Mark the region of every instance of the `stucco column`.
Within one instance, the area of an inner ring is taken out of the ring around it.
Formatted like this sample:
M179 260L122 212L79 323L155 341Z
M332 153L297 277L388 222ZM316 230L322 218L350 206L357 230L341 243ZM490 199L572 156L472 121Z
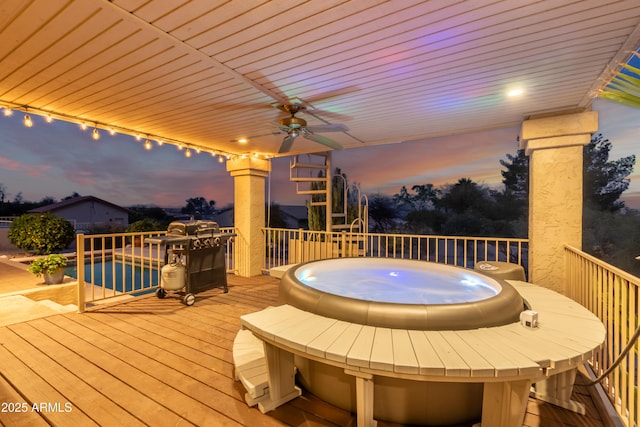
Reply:
M226 164L227 170L234 179L234 225L238 234L236 238L234 257L238 275L245 277L250 277L262 274L265 260L265 250L264 237L261 228L265 226L265 180L271 169L271 164L269 160L259 159L252 157L229 159Z
M596 112L584 112L529 119L523 122L521 136L521 146L530 157L529 186L529 280L533 283L546 287L561 293L565 293L565 272L564 247L565 243L581 250L582 240L583 191L583 147L590 142L591 134L598 129L598 117Z

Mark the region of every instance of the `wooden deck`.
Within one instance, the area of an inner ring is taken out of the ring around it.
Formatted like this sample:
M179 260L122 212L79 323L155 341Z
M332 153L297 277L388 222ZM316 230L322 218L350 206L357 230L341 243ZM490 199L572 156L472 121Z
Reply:
M163 426L223 426L227 425L264 426L355 426L355 416L325 403L304 391L302 396L265 415L245 404L243 386L234 379L231 351L233 340L240 327L239 316L277 304L277 279L266 276L248 279L229 276L229 294L216 289L199 294L195 306L187 307L172 295L161 301L152 295L94 309L84 314L61 314L8 326L0 327L0 426L74 425L131 426L140 425ZM529 398L524 426L605 426L586 388L584 377L579 373L573 399L586 404L588 414L584 416ZM395 424L379 422L379 427L389 427Z

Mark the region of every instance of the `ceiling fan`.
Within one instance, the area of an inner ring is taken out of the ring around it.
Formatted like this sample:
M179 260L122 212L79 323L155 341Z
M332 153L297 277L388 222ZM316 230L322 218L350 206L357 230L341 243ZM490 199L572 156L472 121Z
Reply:
M338 142L324 136L316 134L319 132L343 132L348 131L347 126L340 124L330 124L307 126L307 122L304 119L294 116L299 112L306 109L302 104L284 104L278 106L279 109L290 114L290 116L279 120L278 125L281 130L287 134L284 138L278 152L285 153L290 151L294 141L297 137L301 135L305 138L333 149L339 150L343 148Z

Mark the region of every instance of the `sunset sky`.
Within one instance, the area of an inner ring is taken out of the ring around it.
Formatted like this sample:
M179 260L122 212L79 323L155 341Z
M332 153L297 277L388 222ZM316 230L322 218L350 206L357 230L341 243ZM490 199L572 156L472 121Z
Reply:
M99 141L93 141L89 130L83 131L77 125L58 121L48 125L40 116L33 116L34 126L26 129L22 123L23 113L17 112L11 117L0 116L0 182L6 187L7 197L11 201L20 193L23 200L38 201L47 196L58 200L76 192L83 196L92 195L122 206L151 205L166 207L182 207L188 198L201 196L215 201L218 209L233 202L233 180L226 171L224 164L204 153L187 158L173 146L167 145L146 151L141 143L128 136L103 134ZM431 183L437 186L454 182L463 177L494 187L501 187L500 160L516 152L519 127L400 144L336 151L333 155L333 164L347 174L349 181L359 183L363 193L370 195L377 193L392 195L399 192L400 186ZM639 152L640 110L604 100L596 100L593 109L599 112L599 132L613 143L611 160ZM272 159L272 173L270 177L271 200L281 204L304 204L306 197L295 195L295 185L289 181L289 158ZM640 166L636 165L630 189L622 195L628 206L640 209Z

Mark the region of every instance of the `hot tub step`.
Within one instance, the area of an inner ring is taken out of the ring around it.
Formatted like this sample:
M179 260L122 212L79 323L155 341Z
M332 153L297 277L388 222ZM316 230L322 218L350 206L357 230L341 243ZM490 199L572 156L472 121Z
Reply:
M235 376L243 385L247 391L245 395L245 400L249 406L253 406L264 400L268 399L269 395L268 388L268 380L267 369L264 354L264 349L263 342L257 338L249 330L240 330L234 339L233 348L233 359L235 367Z

